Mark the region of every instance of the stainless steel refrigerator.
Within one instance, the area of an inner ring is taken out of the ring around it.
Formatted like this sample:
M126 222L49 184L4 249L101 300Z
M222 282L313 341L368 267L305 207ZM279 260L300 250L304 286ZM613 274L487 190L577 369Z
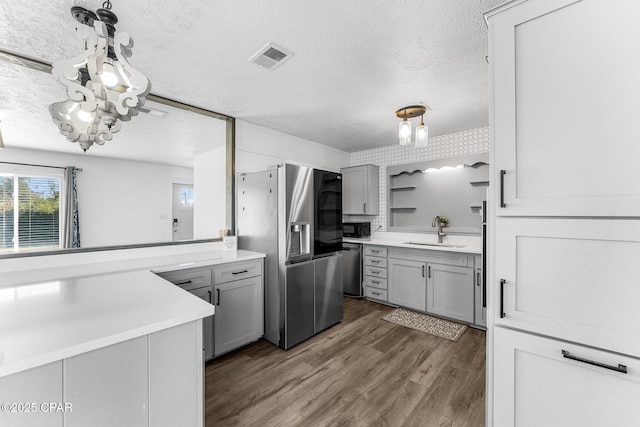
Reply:
M316 170L298 165L284 164L266 171L237 175L237 231L239 248L266 253L265 268L265 339L285 349L289 348L342 320L342 255L340 251L342 234L341 223L341 176L337 173Z

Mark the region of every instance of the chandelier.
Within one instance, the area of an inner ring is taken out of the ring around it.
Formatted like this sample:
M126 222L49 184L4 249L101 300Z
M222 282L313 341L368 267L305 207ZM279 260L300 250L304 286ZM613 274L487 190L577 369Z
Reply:
M76 27L77 36L81 39L84 51L77 57L55 62L52 66L52 74L66 89L68 99L50 105L49 110L62 135L72 142L77 142L85 152L94 144L102 145L107 141L112 139L112 134L120 130L122 121L127 121L137 114L150 90L150 82L143 74L132 67L127 60L132 54L133 40L125 33L116 33L115 28L119 18L111 11L111 2L107 0L95 13L77 5L71 8L72 16L81 24Z
M407 119L419 116L421 117L420 125L416 128L415 135L414 145L419 148L426 148L428 144L428 128L424 123L423 116L428 109L428 107L421 105L413 105L398 109L396 112L396 116L403 119L399 126L399 144L405 146L412 144L411 137L412 133L411 122Z

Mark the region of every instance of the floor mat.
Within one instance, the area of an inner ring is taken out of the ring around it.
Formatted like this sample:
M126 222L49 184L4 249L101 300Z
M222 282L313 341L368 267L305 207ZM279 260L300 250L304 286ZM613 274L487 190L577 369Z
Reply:
M446 320L430 316L425 314L399 308L381 319L423 332L453 341L457 341L467 328L467 325L461 324Z

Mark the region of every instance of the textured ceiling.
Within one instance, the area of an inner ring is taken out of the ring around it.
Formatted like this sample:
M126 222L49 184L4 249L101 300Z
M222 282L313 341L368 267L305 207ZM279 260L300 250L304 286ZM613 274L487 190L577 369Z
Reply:
M211 3L181 0L139 1L113 0L113 10L119 17L118 31L127 31L135 41L131 64L148 76L152 83L152 93L221 113L350 152L393 144L397 139L396 108L422 102L432 108L425 117L432 136L488 125L487 32L481 13L503 2L499 0L282 1L257 1L220 0ZM26 0L20 2L0 1L0 49L50 62L78 54L80 49L69 10L75 4L94 10L101 6L101 1L69 0L38 1ZM64 91L51 75L0 62L0 118L6 145L23 140L51 140L51 131L62 146L79 148L57 133L46 109L49 103L63 99ZM275 70L268 71L246 61L267 42L274 42L292 51L296 56ZM138 144L153 145L159 136L147 136L141 126L136 126L135 141L126 136L142 114L125 124L108 145L119 139ZM181 154L171 153L172 158L191 156L203 148L189 147L193 140L203 139L189 134L187 138L172 132L183 148ZM173 130L198 129L196 124ZM173 123L171 114L160 121ZM169 107L155 106L166 111Z

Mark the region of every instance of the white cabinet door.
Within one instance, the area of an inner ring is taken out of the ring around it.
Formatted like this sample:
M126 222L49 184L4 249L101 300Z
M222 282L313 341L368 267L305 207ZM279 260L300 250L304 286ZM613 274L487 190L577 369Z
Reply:
M395 304L405 307L421 311L426 311L426 263L415 261L390 258L388 264L388 272L389 276L388 289L389 302Z
M229 351L256 340L263 335L263 320L264 312L262 275L261 276L215 285L216 312L214 316L215 330L214 336L216 356Z
M203 419L203 380L202 327L199 321L195 321L151 334L149 340L149 426L158 427L189 426L201 426Z
M426 300L428 312L471 323L474 321L474 268L453 266L433 263L427 263L427 293Z
M640 417L640 361L637 359L504 328L497 326L494 330L494 373L495 389L493 403L494 427L580 426L585 427L618 426L636 426Z
M149 422L148 415L149 390L148 373L148 360L147 335L117 344L65 359L63 370L64 398L73 404L73 411L64 413L64 427L71 427L110 427L117 426L128 427L147 426Z
M640 290L638 283L638 263L640 259L640 220L602 220L526 219L497 218L495 230L495 275L494 310L496 323L612 350L627 354L640 355L640 312L638 305Z
M379 212L379 167L372 165L364 165L341 169L343 185L343 214L348 215L377 215Z
M490 52L494 98L494 122L492 126L495 158L492 163L493 200L496 215L539 216L637 216L640 211L640 173L637 136L640 132L637 101L640 97L640 62L634 54L640 45L640 26L636 23L640 12L640 2L633 0L608 1L604 0L543 0L523 2L490 17Z
M37 426L42 427L63 427L63 412L57 412L58 407L50 408L49 403L71 404L70 410L74 409L72 401L63 399L62 378L62 361L52 363L0 378L0 402L4 405L9 404L8 411L4 406L0 414L0 426L23 427Z

